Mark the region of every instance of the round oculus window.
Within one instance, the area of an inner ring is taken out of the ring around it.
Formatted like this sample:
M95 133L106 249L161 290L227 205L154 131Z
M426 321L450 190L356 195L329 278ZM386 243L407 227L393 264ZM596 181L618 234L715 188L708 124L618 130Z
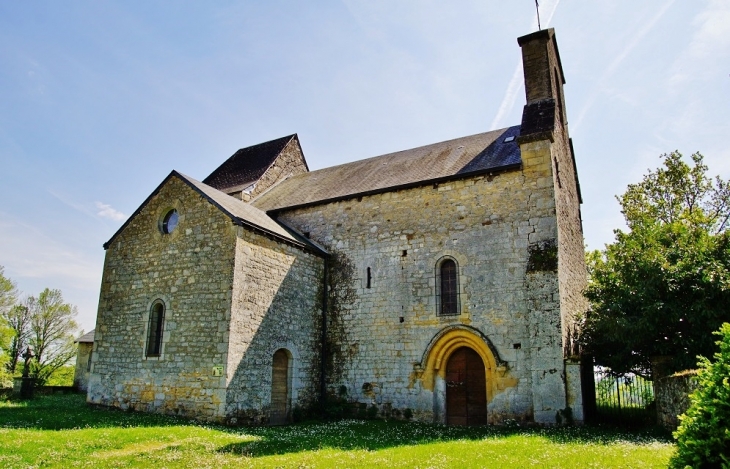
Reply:
M162 229L163 233L168 234L172 233L176 229L179 220L179 216L177 210L173 209L168 211L164 217L162 221Z

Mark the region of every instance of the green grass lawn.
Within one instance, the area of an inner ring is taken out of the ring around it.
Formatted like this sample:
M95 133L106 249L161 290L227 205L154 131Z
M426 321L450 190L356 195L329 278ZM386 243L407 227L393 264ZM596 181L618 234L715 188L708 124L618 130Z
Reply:
M0 468L53 467L148 467L152 468L299 467L410 467L429 468L452 467L552 467L583 468L634 467L638 468L665 467L675 448L668 437L645 432L624 432L613 429L585 427L555 428L486 427L464 428L390 421L345 421L329 423L306 423L283 427L234 428L201 424L178 418L89 408L80 395L59 395L38 398L30 402L0 401Z

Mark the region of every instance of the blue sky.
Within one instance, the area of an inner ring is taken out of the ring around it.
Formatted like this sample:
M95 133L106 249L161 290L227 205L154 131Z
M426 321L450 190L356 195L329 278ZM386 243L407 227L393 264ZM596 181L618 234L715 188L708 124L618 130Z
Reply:
M536 30L535 1L272 1L260 2L118 1L0 2L0 212L0 264L25 294L36 294L46 287L62 289L66 300L79 306L79 321L86 331L94 327L104 255L102 245L173 168L201 180L239 148L297 132L311 170L520 123L524 94L517 37ZM702 151L712 173L730 177L730 7L728 0L616 1L541 0L541 26L555 27L566 79L566 105L584 199L583 213L586 242L592 250L609 242L623 221L614 197L660 162L659 155L677 149L686 155Z

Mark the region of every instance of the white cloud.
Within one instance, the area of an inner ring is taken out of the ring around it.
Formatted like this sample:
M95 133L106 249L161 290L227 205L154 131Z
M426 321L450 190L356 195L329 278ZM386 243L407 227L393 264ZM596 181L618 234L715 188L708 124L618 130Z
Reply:
M97 215L106 218L116 221L121 221L127 218L126 215L107 204L102 203L97 201L95 204L98 210Z
M83 214L95 219L98 217L109 219L115 221L124 221L127 217L125 214L117 210L110 205L97 201L95 203L96 210L92 209L88 203L82 204L74 201L67 195L62 192L50 189L47 192L67 206Z
M675 92L679 92L687 82L707 78L727 70L727 62L722 59L730 54L730 4L725 0L709 1L708 6L693 18L692 24L696 29L686 48L678 57L673 67L673 74L670 80Z

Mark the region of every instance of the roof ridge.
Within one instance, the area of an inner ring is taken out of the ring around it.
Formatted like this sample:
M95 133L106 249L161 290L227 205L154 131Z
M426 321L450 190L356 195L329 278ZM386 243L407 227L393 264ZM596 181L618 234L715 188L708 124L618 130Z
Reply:
M511 126L492 130L455 138L433 143L396 151L382 154L366 158L355 160L337 165L329 166L295 176L300 176L304 174L309 174L311 175L321 171L337 168L358 163L362 163L380 158L396 155L402 153L415 151L438 145L446 144L451 142L455 142L459 140L464 140L487 134L499 132L503 133L515 127L520 127L518 126Z

